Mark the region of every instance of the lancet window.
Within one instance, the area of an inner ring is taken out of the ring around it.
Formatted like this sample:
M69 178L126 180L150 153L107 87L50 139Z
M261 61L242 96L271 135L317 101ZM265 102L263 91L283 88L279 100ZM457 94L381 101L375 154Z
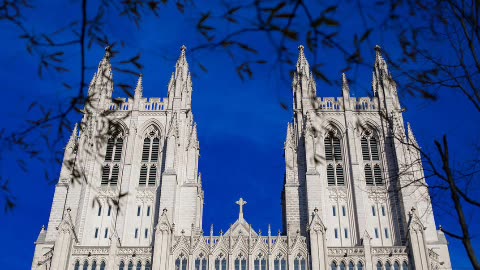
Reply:
M274 261L274 270L287 270L287 264L286 259L282 256L280 255L276 257Z
M235 259L234 264L235 270L247 270L247 261L245 257L241 254L239 254L239 256Z
M268 269L267 265L267 261L265 257L262 253L259 253L254 261L254 270L266 270Z
M340 140L338 136L335 131L329 131L326 138L324 139L325 151L325 155L327 167L327 182L329 186L341 186L345 185L344 168L343 160L342 155L342 150Z
M294 260L294 270L306 270L306 262L305 258L303 258L299 253L296 258Z
M107 145L106 150L104 163L102 167L101 186L117 186L119 179L119 175L122 159L122 154L123 150L124 140L121 133L117 133L115 136L111 136L107 141Z
M207 270L208 268L208 264L207 260L202 252L201 252L195 261L195 270Z
M139 181L139 186L155 186L157 182L158 164L159 160L160 144L159 131L152 125L147 131L144 138L143 143L141 161L141 165Z
M177 258L175 262L175 270L187 270L188 268L188 260L186 256L185 256L182 252Z
M215 262L215 270L228 270L228 266L226 257L221 253L216 259Z
M373 135L371 131L366 130L361 138L361 142L362 156L364 164L364 169L366 185L369 186L381 186L385 184L382 176L381 163L379 151L378 139Z

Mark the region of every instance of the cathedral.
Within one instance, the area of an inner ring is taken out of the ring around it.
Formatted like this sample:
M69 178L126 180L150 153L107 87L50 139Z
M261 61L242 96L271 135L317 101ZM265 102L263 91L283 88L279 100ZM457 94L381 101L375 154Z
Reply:
M285 153L285 178L277 182L284 185L282 196L283 214L283 230L272 234L270 229L264 235L252 229L243 214L246 200L231 198L239 207L238 218L226 232L214 235L213 228L203 227L202 220L205 193L198 167L199 143L192 108L192 80L186 56L186 48L182 47L168 86L168 96L164 98L143 98L142 75L138 80L133 98L112 98L114 88L110 52L108 47L89 86L88 97L81 123L75 127L65 148L64 158L54 196L47 228L42 228L36 241L32 269L69 270L349 270L402 270L451 269L450 257L445 236L436 226L417 142L409 124L405 125L395 83L378 46L373 72L372 97L351 97L347 78L344 73L341 97L317 97L316 84L304 51L301 45L292 84L293 100L293 118L286 128Z

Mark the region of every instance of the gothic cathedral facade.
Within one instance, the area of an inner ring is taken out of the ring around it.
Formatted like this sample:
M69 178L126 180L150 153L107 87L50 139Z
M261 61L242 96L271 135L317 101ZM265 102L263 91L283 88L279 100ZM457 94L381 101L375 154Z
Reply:
M286 169L283 196L283 231L272 235L270 228L266 236L254 231L243 215L244 199L237 200L240 207L239 217L225 233L215 236L212 229L204 234L202 220L204 196L201 176L198 171L199 143L192 111L192 82L184 46L169 83L167 98L144 98L141 75L132 99L112 99L113 78L110 60L111 54L108 49L89 87L89 95L81 125L75 127L66 147L58 184L55 190L48 226L42 229L36 242L32 269L71 270L344 270L364 270L451 269L450 258L445 236L436 227L417 143L410 126L405 127L396 86L378 46L373 73L373 97L351 98L347 78L343 75L342 98L317 98L316 84L301 45L293 82L293 121L288 124L285 146Z

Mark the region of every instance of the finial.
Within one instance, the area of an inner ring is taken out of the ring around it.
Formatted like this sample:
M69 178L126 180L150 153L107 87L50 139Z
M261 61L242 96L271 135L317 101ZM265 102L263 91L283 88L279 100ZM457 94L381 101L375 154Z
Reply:
M344 85L348 84L348 81L345 73L342 73L342 81Z
M376 52L381 53L381 47L378 45L376 45L374 49L376 50L374 51L378 51Z
M214 226L215 225L211 224L210 231L210 235L213 236L214 230Z
M183 46L182 44L181 49L182 54L185 54L187 49L187 48L184 44Z
M111 46L109 45L105 47L105 58L109 59L109 57L110 59L112 55Z
M271 236L271 226L272 225L268 224L268 236Z
M260 237L262 234L262 233L261 229L259 229L258 234Z
M279 228L278 232L278 236L282 235L281 234L281 230Z
M298 48L298 49L302 54L304 51L304 46L303 45L299 45Z
M223 236L223 230L220 230L220 236Z
M42 225L42 226L41 230L44 231L45 229L45 225Z
M315 206L314 213L317 213L318 212L318 208L316 207Z
M240 198L236 203L238 206L239 204L239 219L243 219L244 218L243 211L243 206L247 204L247 202L242 199L244 198Z

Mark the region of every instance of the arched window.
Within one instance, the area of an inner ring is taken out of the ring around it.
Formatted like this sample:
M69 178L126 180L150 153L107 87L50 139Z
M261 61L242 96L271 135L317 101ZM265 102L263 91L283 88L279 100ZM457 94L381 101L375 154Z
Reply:
M400 270L400 264L396 261L394 264L394 270Z
M353 262L351 260L348 267L348 270L355 270L355 267Z
M89 264L87 260L85 260L83 264L83 270L88 270Z
M156 165L152 165L150 168L148 184L150 186L155 186L156 180L156 174L157 170Z
M113 166L110 182L110 185L115 186L117 185L118 181L119 171L119 167L117 163L115 166L114 164L114 168Z
M127 270L133 270L133 266L134 266L132 261L130 261L128 265L128 266Z
M98 270L96 269L97 267L97 262L94 260L92 263L92 265L91 270Z
M159 132L153 125L147 131L146 136L143 143L142 154L141 162L142 162L141 170L140 171L139 186L156 186L157 170L157 164L159 160L159 149L160 145Z
M381 262L379 261L378 260L376 267L377 270L383 270L383 266Z
M257 257L254 261L254 270L267 270L267 261L263 255L262 253L259 253Z
M326 138L324 139L325 151L325 155L327 163L327 183L329 186L340 185L345 185L343 166L342 152L341 147L340 140L333 131L328 133Z
M115 139L113 138L109 138L107 142L106 154L105 155L105 161L112 161L113 151L115 143Z
M100 266L100 270L105 270L106 266L106 263L103 261L102 261Z
M287 268L287 264L285 258L280 255L276 257L274 261L274 270L286 270Z
M361 139L361 144L362 154L364 165L365 180L367 186L379 186L384 185L384 180L383 182L380 161L379 148L377 138L373 135L371 131L366 130L364 134Z
M74 266L74 270L80 270L80 262L78 261L76 261Z
M362 262L359 261L357 264L357 270L363 270L364 268Z
M143 164L141 167L140 174L139 185L141 186L145 186L147 181L147 165Z
M121 159L122 150L123 146L123 139L121 138L117 138L115 145L115 153L114 160L115 162L119 162Z
M207 260L203 254L204 253L200 253L196 260L195 261L195 270L207 270L208 268Z
M408 264L405 260L402 265L402 270L409 270Z
M345 184L344 179L344 177L342 165L338 164L337 163L336 169L336 173L337 185L343 185Z
M102 172L101 185L108 185L109 179L110 170L110 166L107 164L108 165L104 165L102 169Z
M227 261L225 256L222 253L216 258L215 263L215 270L228 270L228 266Z
M145 265L145 270L151 270L151 264L148 260Z
M387 261L385 265L385 270L392 270L391 267L391 266L390 262Z
M247 270L247 261L243 254L239 254L239 256L235 259L234 264L235 270Z
M115 186L118 184L120 167L121 159L123 148L124 141L120 134L111 137L107 140L107 144L104 164L103 164L102 168L101 183L102 186Z
M142 264L139 260L137 263L136 270L142 270Z
M119 265L119 270L124 270L125 265L123 261L121 261Z
M304 258L299 254L298 254L294 261L294 270L306 270L306 262Z
M149 161L150 149L150 138L145 138L144 141L142 152L142 162L147 162Z
M340 265L340 270L346 270L346 266L344 262L341 262Z
M331 265L331 270L337 270L337 266L336 262L332 262Z
M365 172L366 185L369 186L373 186L374 184L372 170L370 165L368 164L366 164L364 168Z
M333 167L332 163L331 165L330 163L327 167L327 181L329 186L332 185L332 186L335 185L335 175Z
M182 252L177 258L175 262L175 270L187 270L188 268L188 260L186 256L185 256Z
M159 138L154 138L153 141L151 154L151 158L150 161L152 162L156 162L158 161L159 151L159 142L160 142Z
M383 185L383 182L381 170L379 165L377 164L375 164L374 167L374 173L375 181L375 185L380 186L378 185Z

